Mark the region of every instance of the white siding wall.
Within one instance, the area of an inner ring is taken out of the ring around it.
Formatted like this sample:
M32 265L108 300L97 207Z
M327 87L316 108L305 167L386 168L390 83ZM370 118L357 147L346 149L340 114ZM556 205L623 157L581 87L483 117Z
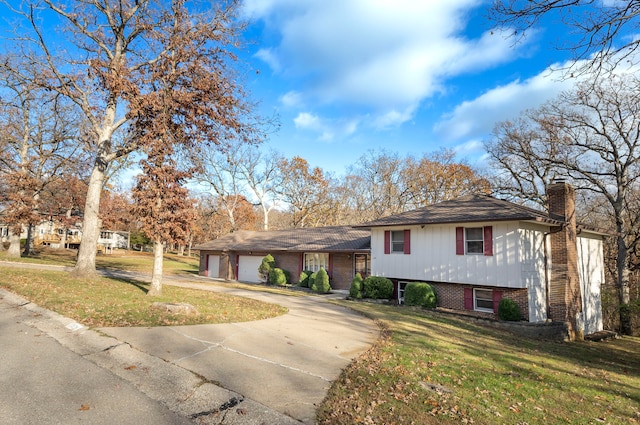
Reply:
M500 223L482 223L464 224L469 227L493 226L493 256L475 255L456 255L456 225L440 225L412 226L388 228L373 228L371 241L372 251L372 274L391 278L424 280L517 288L524 288L528 282L544 281L543 273L544 265L542 252L524 253L519 250L525 240L532 245L539 245L541 241L540 231L521 232L519 222L502 222ZM384 230L411 229L411 254L393 253L384 255ZM521 266L523 261L527 263L526 267Z
M528 287L529 321L533 323L546 321L547 316L545 261L544 255L545 249L545 233L548 229L542 226L534 225L524 222L519 230L520 241L519 258L521 266L521 278L524 285ZM547 252L550 253L547 246Z
M585 334L593 333L603 329L600 291L601 286L604 282L604 265L603 246L602 239L594 235L582 234L577 238L579 276L581 287L583 303L583 316L585 327Z

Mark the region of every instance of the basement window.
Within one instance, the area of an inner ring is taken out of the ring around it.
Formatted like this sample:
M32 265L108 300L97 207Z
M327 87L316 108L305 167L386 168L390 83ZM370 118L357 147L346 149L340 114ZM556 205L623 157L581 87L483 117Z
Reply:
M493 291L485 289L474 289L474 310L478 311L489 312L493 313L494 311Z

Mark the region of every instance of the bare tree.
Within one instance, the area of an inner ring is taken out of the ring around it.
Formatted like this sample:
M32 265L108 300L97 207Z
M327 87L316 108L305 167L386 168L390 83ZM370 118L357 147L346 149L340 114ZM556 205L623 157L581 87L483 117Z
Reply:
M4 213L4 220L10 227L11 233L8 257L20 257L20 235L23 225L29 229L24 253L28 256L33 245L32 228L42 220L39 204L39 199L46 186L72 167L75 159L81 157L81 150L74 140L78 134L77 118L73 115L73 111L60 95L45 91L30 83L21 79L19 75L0 67L0 85L3 89L3 96L0 100L0 125L2 129L0 135L0 176L5 180L6 206ZM14 64L12 60L5 58L4 64Z
M147 114L154 99L155 83L168 71L173 77L172 85L163 87L181 96L180 105L174 109L186 131L193 129L194 146L232 138L244 140L253 127L247 114L249 109L230 64L235 58L230 49L236 44L240 26L236 14L239 2L234 0L219 2L203 11L199 4L187 4L186 0L166 2L147 0L76 0L68 1L42 0L41 5L49 19L58 19L65 27L55 33L66 33L71 44L59 45L55 37L51 37L38 16L39 5L27 2L12 10L30 24L31 32L22 31L17 40L20 54L37 66L13 70L37 85L67 97L80 109L91 130L86 142L94 156L84 211L83 238L74 272L78 275L94 275L97 238L99 234L99 204L105 176L114 161L142 148L143 139L128 127Z
M201 159L201 169L197 176L199 183L207 186L213 193L226 214L232 232L239 229L236 223L236 211L245 199L242 193L244 189L243 184L241 166L242 156L240 153L240 145L231 146L223 152L219 151L213 151L204 154L204 158Z
M239 153L238 158L238 166L244 182L255 198L262 211L263 221L263 230L269 230L269 214L277 203L274 197L276 190L274 184L278 179L280 155L275 151L271 151L265 154L254 148L245 146Z
M525 198L545 203L542 188L556 176L568 179L575 185L577 190L591 192L606 200L617 233L616 272L620 303L627 305L630 301L629 283L630 255L638 249L635 229L640 225L640 211L635 208L640 181L640 79L633 76L611 76L595 83L586 82L536 110L528 111L515 125L509 122L501 123L496 127L494 140L486 145L487 151L491 154L493 167L505 181L510 181L514 189L511 194L519 193ZM623 331L629 334L631 324L621 316Z
M516 41L527 35L527 31L536 27L546 18L551 21L555 18L553 25L563 25L569 30L570 36L561 38L556 47L572 53L573 65L569 67L579 72L588 71L598 73L602 71L606 72L621 65L634 65L638 63L637 51L640 44L640 40L635 35L640 24L640 0L614 1L572 0L498 0L493 2L489 16L511 35ZM584 60L585 65L581 65L577 63Z
M363 213L369 216L366 220L372 220L404 211L407 203L406 190L404 186L403 173L404 168L403 161L397 153L393 153L383 150L378 152L371 150L359 158L354 166L350 167L349 174L359 178L351 178L351 183L359 183L358 187L361 192L362 202L364 209Z

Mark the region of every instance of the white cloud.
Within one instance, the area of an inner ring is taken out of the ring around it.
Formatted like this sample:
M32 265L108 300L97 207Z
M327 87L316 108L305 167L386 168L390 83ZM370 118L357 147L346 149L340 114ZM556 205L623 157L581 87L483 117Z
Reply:
M289 91L279 98L280 102L286 107L297 107L303 105L302 95L300 92L294 91Z
M295 125L297 128L310 129L318 129L321 125L320 120L317 116L310 113L305 112L299 114L294 120Z
M307 112L301 112L293 120L296 128L315 132L319 134L318 140L328 142L335 140L338 136L342 138L347 137L353 134L357 131L359 123L358 119L332 119L322 118L317 115Z
M403 0L391 2L387 0L308 0L303 2L291 0L245 0L245 10L248 16L262 20L269 31L280 35L278 44L260 50L258 56L283 78L303 81L305 98L328 104L347 104L360 106L378 120L371 125L380 126L382 122L401 123L410 120L422 101L442 91L444 82L449 77L490 68L514 58L514 52L509 41L488 31L475 40L463 36L470 11L482 4L482 0L450 0L446 2Z
M445 114L435 126L434 131L442 137L448 140L455 140L486 137L492 131L495 124L504 120L516 117L525 110L538 107L543 103L555 97L562 91L570 88L577 80L561 80L558 74L551 73L548 69L541 73L524 81L516 80L508 84L491 89L475 99L461 103L451 113Z

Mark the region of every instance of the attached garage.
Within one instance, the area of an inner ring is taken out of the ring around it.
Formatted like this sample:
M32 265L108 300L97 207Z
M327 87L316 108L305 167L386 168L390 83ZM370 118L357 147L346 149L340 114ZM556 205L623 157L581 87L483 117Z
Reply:
M356 229L349 226L336 226L334 227L300 228L268 231L254 231L238 230L195 247L200 251L199 275L204 276L215 277L227 280L236 280L249 283L261 283L262 279L258 274L258 269L265 255L270 254L274 257L277 267L289 272L290 283L294 284L298 283L301 271L306 270L316 271L321 267L327 271L331 279L332 288L344 290L349 289L353 276L358 272L364 275L370 275L370 229Z
M262 262L263 256L259 256L239 255L238 260L238 280L243 282L258 283L261 281L260 277L258 273L258 269Z
M207 266L207 276L209 277L216 278L220 277L219 275L220 255L208 255Z

